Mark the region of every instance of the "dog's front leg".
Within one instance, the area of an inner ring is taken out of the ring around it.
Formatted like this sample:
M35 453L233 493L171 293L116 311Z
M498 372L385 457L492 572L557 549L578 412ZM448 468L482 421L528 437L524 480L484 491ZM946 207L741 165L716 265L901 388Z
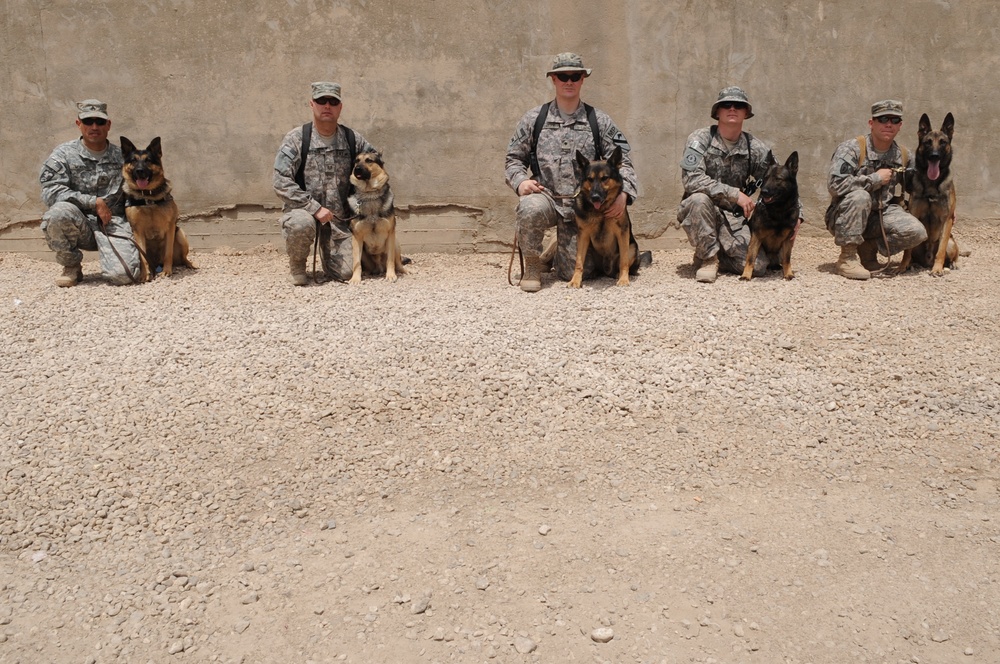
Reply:
M583 268L586 256L588 250L591 242L591 235L590 226L578 226L577 250L575 266L573 276L567 287L578 288L582 287Z
M792 279L794 275L791 264L790 256L792 251L794 239L794 232L792 232L790 237L783 242L780 248L779 257L782 268L784 279L788 280ZM753 265L751 263L751 275Z
M386 244L386 281L393 282L397 281L396 268L396 264L399 259L398 254L398 248L396 240L395 228L393 224L389 229Z
M349 283L352 284L360 284L362 277L362 257L363 243L355 233L352 233L352 263L353 273Z
M619 274L616 286L630 286L629 274L629 270L631 263L629 236L630 223L626 215L621 221L617 229L619 257Z
M146 248L145 237L134 229L133 236L136 245L139 251L140 267L139 282L142 283L150 281L151 272L150 267L146 258Z
M954 220L954 216L950 215L946 221L943 228L939 239L933 267L931 271L931 276L939 276L943 275L943 270L952 228Z
M761 246L760 238L754 233L752 233L750 242L748 248L744 269L740 277L741 280L751 280L753 275L753 268Z
M172 275L175 236L176 230L176 224L171 224L166 233L165 242L162 275L168 277Z

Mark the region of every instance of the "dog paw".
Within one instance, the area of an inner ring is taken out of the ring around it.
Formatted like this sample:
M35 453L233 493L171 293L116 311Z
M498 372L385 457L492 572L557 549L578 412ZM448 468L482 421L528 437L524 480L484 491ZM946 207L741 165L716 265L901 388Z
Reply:
M619 279L616 284L616 286L621 287L626 287L630 286L630 280L627 278L623 279Z
M582 282L581 280L573 279L567 285L567 287L572 288L581 288L582 286Z
M392 283L396 282L398 277L394 274L390 275L387 274L386 279L386 281Z
M361 282L361 276L359 275L355 275L349 280L348 284L360 284Z

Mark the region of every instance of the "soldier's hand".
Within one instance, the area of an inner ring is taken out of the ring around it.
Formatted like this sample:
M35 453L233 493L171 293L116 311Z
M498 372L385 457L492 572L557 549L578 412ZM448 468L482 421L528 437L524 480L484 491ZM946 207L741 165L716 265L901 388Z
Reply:
M545 191L544 187L539 184L535 179L528 179L519 184L517 190L518 195L522 196L535 193L541 193Z
M879 169L876 173L881 179L882 186L889 184L892 178L893 174L893 170L888 168L882 168L884 169Z
M737 205L743 210L744 218L749 220L752 215L755 205L754 200L741 191L738 195Z
M620 217L625 210L627 202L627 197L624 192L620 192L617 198L613 201L611 205L605 208L604 213L604 217L607 219L616 219Z
M328 208L322 207L314 214L314 218L318 221L323 224L327 224L332 220L334 216L332 212Z
M98 197L96 200L96 212L99 219L103 225L107 225L112 219L112 214L107 204L103 198Z

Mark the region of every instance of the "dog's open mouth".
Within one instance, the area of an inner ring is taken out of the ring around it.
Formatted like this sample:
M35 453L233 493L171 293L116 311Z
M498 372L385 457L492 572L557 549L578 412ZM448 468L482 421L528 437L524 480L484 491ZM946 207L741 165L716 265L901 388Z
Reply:
M360 180L368 180L370 177L370 172L366 169L359 168L355 168L353 172L354 177Z
M940 161L939 160L935 161L929 161L926 174L928 179L931 181L936 181L940 176Z
M775 200L775 196L761 196L760 201L766 204L770 204L771 203Z
M140 189L148 189L150 181L149 179L136 179L135 182L136 186Z

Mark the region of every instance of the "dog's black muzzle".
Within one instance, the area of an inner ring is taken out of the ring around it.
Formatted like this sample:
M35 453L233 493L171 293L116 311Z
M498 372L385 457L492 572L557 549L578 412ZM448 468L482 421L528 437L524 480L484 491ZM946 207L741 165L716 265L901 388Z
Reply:
M131 169L131 173L134 180L150 180L152 177L152 171L144 165L138 165L140 166L135 166Z
M353 172L354 177L360 180L367 181L371 176L370 170L364 166L359 164L354 167Z

